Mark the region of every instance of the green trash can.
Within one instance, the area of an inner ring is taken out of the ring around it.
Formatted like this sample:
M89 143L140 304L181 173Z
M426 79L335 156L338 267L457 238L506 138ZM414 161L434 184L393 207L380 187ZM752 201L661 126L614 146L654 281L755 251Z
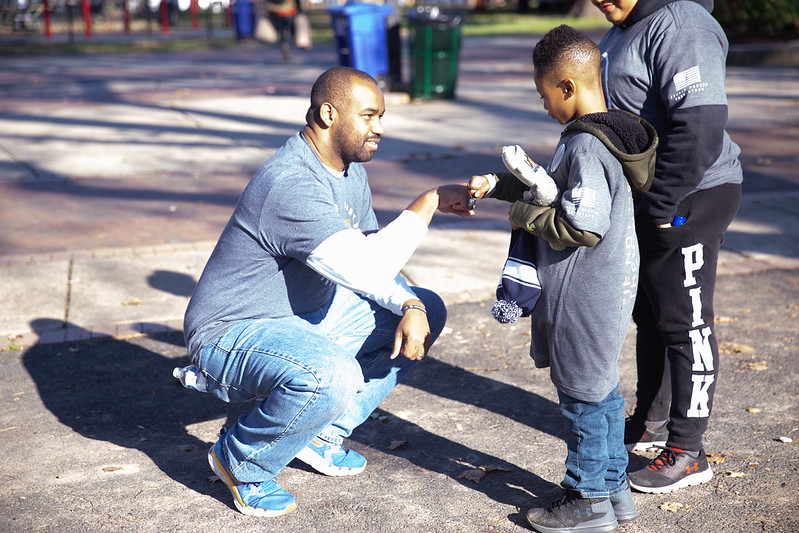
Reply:
M409 92L412 98L433 99L454 99L458 72L459 57L462 38L462 26L465 16L464 12L442 10L435 6L420 6L408 11L410 78Z

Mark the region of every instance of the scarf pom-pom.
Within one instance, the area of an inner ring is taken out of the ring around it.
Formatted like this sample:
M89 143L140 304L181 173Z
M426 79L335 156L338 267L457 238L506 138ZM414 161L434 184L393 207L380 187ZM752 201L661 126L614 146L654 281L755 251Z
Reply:
M522 315L523 310L513 301L497 300L492 307L491 313L496 320L501 323L515 323Z

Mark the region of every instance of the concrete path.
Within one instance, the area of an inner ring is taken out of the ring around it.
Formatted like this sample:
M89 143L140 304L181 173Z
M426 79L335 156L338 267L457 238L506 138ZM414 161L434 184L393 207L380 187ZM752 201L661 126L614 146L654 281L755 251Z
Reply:
M172 54L4 57L0 66L0 382L0 455L6 467L0 483L0 531L357 531L524 532L523 510L551 498L561 477L564 453L557 402L546 372L532 369L524 328L496 325L488 312L507 247L506 212L502 206L482 203L476 221L438 215L426 240L404 271L413 282L439 291L450 306L450 327L429 358L357 433L350 444L370 458L366 474L349 480L322 478L294 464L281 474L281 482L297 496L301 510L275 522L248 518L233 511L226 489L210 483L204 455L222 424L245 412L173 385L170 368L187 360L179 332L187 300L217 237L253 171L301 125L312 80L337 60L333 48L318 47L283 64L276 49L245 43L231 50ZM741 146L746 179L742 206L724 244L717 304L725 361L706 449L716 457L714 482L664 497L635 496L642 517L619 531L797 531L797 449L779 437L797 437L797 323L799 290L799 68L731 67L728 72L731 135ZM463 48L456 101L410 102L402 93L387 94L386 137L368 169L380 220L387 223L423 189L500 168L499 146L520 143L539 161L547 161L561 128L544 113L530 78L529 56L534 37L467 38ZM623 391L630 406L634 400L634 362L629 341L622 359ZM478 482L461 477L467 470L482 470L486 477Z

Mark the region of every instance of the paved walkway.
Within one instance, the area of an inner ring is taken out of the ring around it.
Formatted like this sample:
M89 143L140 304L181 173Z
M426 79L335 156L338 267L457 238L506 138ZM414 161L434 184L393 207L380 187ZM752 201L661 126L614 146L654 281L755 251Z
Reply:
M312 80L336 61L333 49L320 47L284 66L276 49L249 44L225 51L114 56L4 57L0 66L0 459L0 531L116 532L273 531L384 533L525 533L524 510L556 497L566 454L556 396L546 371L532 369L525 326L497 324L488 313L507 244L506 213L502 206L482 202L475 220L438 215L426 240L404 271L414 282L438 290L449 304L448 328L433 350L346 443L369 458L367 471L353 478L326 478L294 462L280 473L280 483L298 498L298 512L272 521L237 514L225 487L211 480L204 455L220 430L249 409L186 390L172 382L171 368L188 362L180 331L185 304L210 250L253 171L300 125ZM797 320L799 316L799 68L731 67L728 73L731 136L741 145L746 176L743 203L724 246L716 305L723 365L705 445L715 474L712 482L664 496L634 494L640 518L619 528L622 533L799 531L797 456ZM388 222L423 189L500 167L499 146L519 142L539 161L548 159L561 128L544 114L528 73L532 37L471 38L465 40L456 101L410 102L400 94L388 94L387 135L368 169L380 221ZM634 402L635 364L630 334L620 360L621 390L630 408ZM633 465L643 465L651 453L630 455Z
M180 328L187 297L243 186L261 162L301 125L310 86L319 73L336 62L334 50L324 47L296 56L290 64L280 63L275 49L247 43L232 50L190 53L4 58L0 76L0 225L0 347L94 336L131 334ZM368 169L381 221L387 222L423 189L499 167L498 147L521 142L537 160L546 161L561 129L541 109L529 75L530 37L468 38L463 48L456 101L411 102L401 93L388 93L387 135ZM731 68L729 72L730 133L742 147L746 179L743 206L728 235L720 271L725 274L799 266L799 176L797 172L799 70L795 68ZM503 258L507 237L502 206L484 204L476 221L439 215L426 242L405 270L408 277L441 291L450 302L490 298Z

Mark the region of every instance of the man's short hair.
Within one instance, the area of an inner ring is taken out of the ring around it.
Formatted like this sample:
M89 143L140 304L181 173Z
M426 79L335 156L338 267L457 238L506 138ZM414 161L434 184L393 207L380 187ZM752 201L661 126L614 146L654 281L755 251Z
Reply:
M560 25L543 36L533 49L533 66L538 77L549 79L556 76L560 79L586 74L599 75L601 53L595 42L586 35L567 25Z
M326 102L337 108L344 106L351 95L353 82L358 80L378 86L377 81L370 75L362 71L350 67L338 66L325 71L318 77L312 88L310 98L310 106L306 114L306 123L311 124L318 109Z

